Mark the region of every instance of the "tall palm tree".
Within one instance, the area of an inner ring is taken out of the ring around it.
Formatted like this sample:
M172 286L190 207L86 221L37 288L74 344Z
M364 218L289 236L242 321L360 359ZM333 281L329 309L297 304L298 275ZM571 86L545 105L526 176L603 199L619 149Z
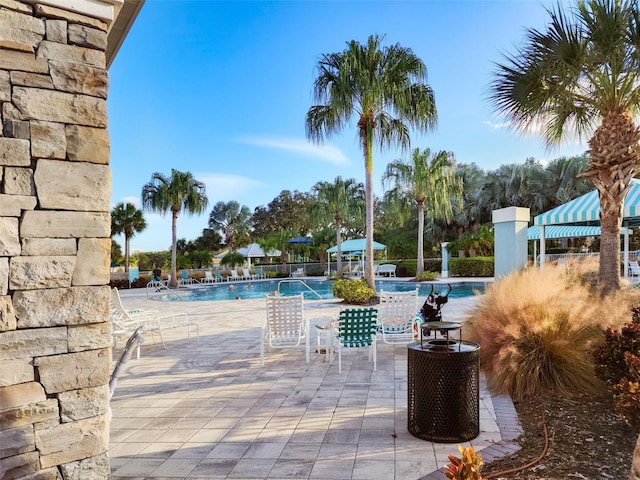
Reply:
M195 179L190 172L181 172L172 168L170 178L158 172L153 173L151 181L143 186L142 193L142 200L143 206L146 210L156 212L163 215L170 211L172 218L171 278L170 287L177 287L177 266L176 262L177 250L177 220L179 213L183 212L187 215L200 214L205 210L208 204L205 184Z
M143 212L130 202L125 202L115 205L111 212L111 227L112 235L124 234L125 240L125 253L124 258L125 272L129 272L130 256L130 240L135 234L143 231L147 225L143 216Z
M221 231L224 235L227 248L232 252L238 243L248 239L251 212L247 206L242 206L236 201L223 202L219 201L213 208L210 214L209 221L209 227Z
M373 187L373 147L376 142L381 150L396 144L405 150L410 147L409 127L427 130L434 128L437 120L434 92L426 83L427 74L425 65L412 51L397 44L387 47L381 47L382 38L373 34L364 45L356 41L348 42L345 51L322 55L317 64L317 76L314 82L314 99L318 104L311 107L306 115L306 135L313 141L320 143L327 137L342 131L352 116L356 118L359 139L364 158L366 211L365 228L366 237L365 266L365 277L368 284L375 292L373 261L374 196Z
M452 198L460 199L462 192L462 185L460 178L456 175L455 164L445 150L432 155L430 149L421 150L417 148L412 151L410 162L398 159L388 164L382 178L384 184L393 184L393 188L387 191L385 195L388 202L398 214L399 218L406 219L412 211L411 206L417 206L418 212L418 233L417 276L424 272L424 220L425 214L432 220L441 219L447 221L451 219L453 211Z
M364 207L364 196L363 185L352 178L344 180L339 175L333 183L327 182L318 182L312 187L312 191L316 197L316 201L309 205L309 216L317 222L326 225L333 224L336 233L337 251L337 271L339 275L342 271L342 252L341 248L343 221L360 215Z
M499 64L490 88L490 100L496 110L504 115L517 130L525 131L542 127L547 145L555 145L570 135L589 138L589 166L583 174L598 189L601 208L601 240L599 278L604 296L619 289L620 233L623 201L640 164L640 133L634 120L640 109L640 14L635 0L593 0L578 2L571 16L560 9L548 10L550 21L545 31L528 30L525 43L513 56L506 55L504 64Z

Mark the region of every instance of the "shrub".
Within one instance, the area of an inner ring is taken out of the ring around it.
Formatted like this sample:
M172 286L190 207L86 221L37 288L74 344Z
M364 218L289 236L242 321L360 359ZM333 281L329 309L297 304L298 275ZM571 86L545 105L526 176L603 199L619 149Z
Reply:
M494 276L494 257L463 257L461 258L451 258L449 261L449 274L452 276L475 277L490 277Z
M594 357L596 364L596 371L599 377L608 383L613 388L615 408L633 425L640 425L640 306L635 306L632 310L632 319L619 330L611 327L607 328L604 343L595 350Z
M439 275L437 272L425 271L421 274L416 276L415 280L420 282L421 281L432 281L439 277L437 276Z
M353 280L349 279L342 279L335 282L332 288L333 295L337 298L341 298L349 303L362 304L368 304L371 298L375 297L375 292L370 288L364 279Z
M580 282L573 281L575 273L568 275L564 268L548 266L543 269L531 269L513 273L487 288L485 296L479 298L477 305L465 327L466 335L480 344L481 364L487 375L488 384L492 390L510 394L514 401L540 394L568 395L572 393L593 393L605 386L596 378L594 364L591 354L596 345L603 340L603 322L618 321L626 315L621 305L628 311L629 305L636 302L640 292L629 290L601 299L599 294Z
M427 259L424 263L424 267L425 271L436 272L440 272L442 269L442 260L440 259Z
M449 455L448 458L451 463L445 466L445 475L448 479L455 480L482 480L480 470L483 463L481 455L476 453L473 447L470 446L463 449L460 445L458 448L461 454L460 458L453 455Z

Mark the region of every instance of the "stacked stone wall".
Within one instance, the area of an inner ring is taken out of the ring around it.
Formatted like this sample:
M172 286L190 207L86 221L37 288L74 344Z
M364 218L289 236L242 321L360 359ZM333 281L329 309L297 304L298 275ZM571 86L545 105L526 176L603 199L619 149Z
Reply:
M111 364L111 329L108 321L110 236L109 204L111 189L106 103L108 84L105 55L108 25L105 21L78 13L77 2L68 2L76 11L30 1L0 0L0 478L4 480L95 479L108 478L109 396L108 384Z

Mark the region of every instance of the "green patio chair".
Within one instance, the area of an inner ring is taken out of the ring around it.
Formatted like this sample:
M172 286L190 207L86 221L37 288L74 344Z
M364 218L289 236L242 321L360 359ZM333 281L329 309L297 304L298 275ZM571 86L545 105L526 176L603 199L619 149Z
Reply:
M369 347L369 361L373 361L373 371L376 371L377 366L376 343L377 321L377 309L373 307L365 308L350 308L342 310L339 315L337 323L337 334L335 338L337 345L339 369L339 373L341 373L341 352L342 348L350 348Z

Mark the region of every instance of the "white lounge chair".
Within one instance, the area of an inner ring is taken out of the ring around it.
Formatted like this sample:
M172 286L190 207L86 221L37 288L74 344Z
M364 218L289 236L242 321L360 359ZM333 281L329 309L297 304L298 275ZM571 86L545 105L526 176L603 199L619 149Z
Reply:
M302 268L298 268L290 274L290 277L300 277L304 276L304 269Z
M406 344L411 343L414 339L414 325L418 308L418 288L408 292L391 292L380 290L380 302L378 306L378 330L381 334L384 342L390 344Z
M628 265L629 267L629 275L631 278L636 277L640 277L640 265L638 261L630 261Z
M191 338L191 329L195 327L197 340L199 343L199 332L197 323L189 321L187 313L181 312L170 312L172 311L160 312L155 310L133 309L126 309L122 304L118 289L114 287L111 290L111 296L110 315L113 325L114 345L118 338L130 336L134 332L137 327L142 326L144 332L150 333L155 343L155 333L158 333L163 347L166 348L166 346L163 335L164 330L172 328L187 327L188 338Z
M305 340L306 350L306 363L310 363L309 322L303 319L303 304L304 296L300 294L295 296L280 296L266 295L266 319L261 328L260 345L260 365L264 365L265 350L269 351L273 348L293 348L299 346L302 340Z
M212 284L217 282L217 278L213 276L211 271L209 270L204 271L205 276L200 281L200 283L205 284Z
M230 269L230 275L227 277L228 281L237 280L241 280L242 278L238 273L236 269L232 269L231 271Z
M383 264L378 267L377 273L382 276L387 275L390 277L396 277L396 265L392 264Z

